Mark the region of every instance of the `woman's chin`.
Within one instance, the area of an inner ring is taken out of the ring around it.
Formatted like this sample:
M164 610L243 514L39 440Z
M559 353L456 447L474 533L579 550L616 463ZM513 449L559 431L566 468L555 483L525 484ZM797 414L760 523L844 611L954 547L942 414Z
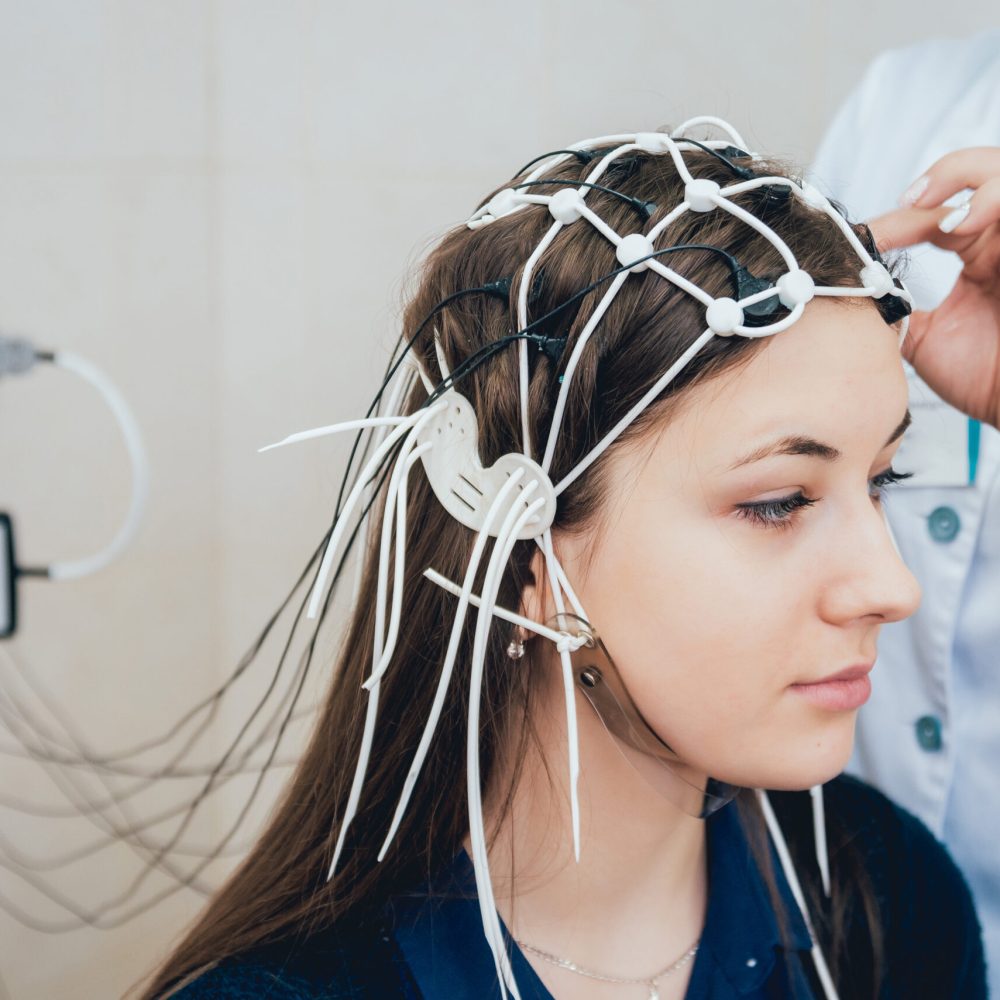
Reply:
M771 776L771 780L754 786L777 791L801 791L809 789L815 786L824 784L841 774L844 770L850 755L847 755L843 762L835 766L820 769L798 770L794 773L787 771Z
M745 787L789 791L805 790L830 781L844 771L852 755L854 742L853 737L854 728L852 723L849 734L839 733L800 742L789 740L774 754L769 754L766 759L753 760L746 757L731 769L721 767L712 776L718 780Z

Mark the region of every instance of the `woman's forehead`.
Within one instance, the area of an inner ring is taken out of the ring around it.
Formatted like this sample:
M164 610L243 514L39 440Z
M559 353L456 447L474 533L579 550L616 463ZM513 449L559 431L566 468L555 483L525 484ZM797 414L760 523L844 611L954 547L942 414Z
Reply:
M681 457L686 454L703 456L697 465L729 468L752 451L755 444L783 435L807 435L829 442L842 450L878 438L877 449L898 422L906 403L907 390L897 338L875 309L863 306L814 301L794 328L779 337L770 338L750 360L699 386L692 387L664 425L661 443Z

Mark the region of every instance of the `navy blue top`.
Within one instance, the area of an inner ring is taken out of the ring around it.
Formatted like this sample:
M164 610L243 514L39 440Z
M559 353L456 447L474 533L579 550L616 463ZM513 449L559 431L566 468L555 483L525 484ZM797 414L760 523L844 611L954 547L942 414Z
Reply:
M743 836L735 806L728 806L709 819L707 826L709 870L709 900L706 919L687 993L688 997L771 996L764 989L773 978L782 940L765 885ZM396 916L394 937L424 998L436 1000L459 997L500 997L495 965L482 929L471 860L463 850L435 886L424 887L411 899L398 897L392 906ZM796 975L787 996L808 998L811 994L797 956L809 953L811 938L775 857L776 877L790 921L790 937L796 953L791 964ZM513 970L522 1000L552 1000L551 995L503 926L510 950Z
M431 883L392 898L378 927L364 931L331 928L295 946L277 944L223 962L175 995L186 1000L361 998L417 1000L491 1000L500 996L493 959L483 933L470 859L463 850ZM845 823L862 855L879 905L887 971L878 1000L913 1000L919 998L976 1000L987 997L981 934L967 885L945 850L920 821L862 782L843 776L826 785L827 811ZM788 950L784 947L766 885L747 844L735 807L731 804L706 820L709 891L705 925L686 994L687 1000L804 1000L822 996L809 954L810 936L772 849L774 874L788 920ZM811 818L807 793L770 793L790 846L811 844ZM513 970L522 1000L554 1000L518 947L508 938ZM870 969L858 961L840 983L841 1000L858 1000ZM863 943L869 930L859 907L849 913L849 939Z

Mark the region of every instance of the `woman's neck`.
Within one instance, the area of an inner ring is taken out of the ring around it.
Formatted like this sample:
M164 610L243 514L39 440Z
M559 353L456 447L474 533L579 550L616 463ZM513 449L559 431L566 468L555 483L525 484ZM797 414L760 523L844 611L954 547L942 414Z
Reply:
M589 968L625 978L651 975L684 953L700 935L708 900L705 821L686 815L650 787L621 754L589 705L576 695L580 743L580 861L574 860L570 809L564 696L560 685L542 693L534 721L541 747L531 744L514 788L511 809L501 818L489 853L492 878L499 911L515 938ZM496 825L498 808L487 798L487 830ZM580 990L584 985L574 973L553 969L560 983L573 976ZM506 783L500 779L491 788L506 789Z

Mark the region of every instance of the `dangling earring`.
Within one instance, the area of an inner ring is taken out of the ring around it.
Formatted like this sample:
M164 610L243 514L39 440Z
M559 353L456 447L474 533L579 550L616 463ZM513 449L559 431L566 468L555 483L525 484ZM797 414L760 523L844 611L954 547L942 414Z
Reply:
M516 661L521 659L525 654L525 643L523 633L521 629L516 629L513 637L506 650L506 654L509 659Z

